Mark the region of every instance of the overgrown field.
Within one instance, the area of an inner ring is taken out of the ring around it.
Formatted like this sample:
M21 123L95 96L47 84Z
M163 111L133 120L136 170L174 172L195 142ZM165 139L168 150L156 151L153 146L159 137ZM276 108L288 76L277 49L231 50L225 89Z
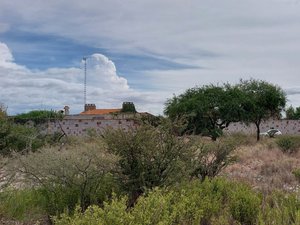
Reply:
M258 142L255 137L241 135L225 136L214 142L197 136L175 137L170 127L153 127L145 125L137 129L127 132L119 130L109 130L101 136L94 135L80 139L67 138L56 144L48 145L29 153L13 153L8 157L1 158L0 173L1 190L0 197L0 223L7 224L34 224L38 222L42 224L110 224L166 224L236 225L241 224L249 225L256 224L265 225L300 224L300 201L299 197L300 165L300 137L285 136L273 138L265 138Z

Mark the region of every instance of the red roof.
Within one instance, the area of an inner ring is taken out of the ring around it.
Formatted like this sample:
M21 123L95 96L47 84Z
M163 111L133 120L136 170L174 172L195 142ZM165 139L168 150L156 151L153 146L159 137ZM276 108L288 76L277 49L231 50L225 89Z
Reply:
M95 110L91 110L85 111L80 113L80 115L101 115L113 113L119 112L122 110L120 109L93 109Z

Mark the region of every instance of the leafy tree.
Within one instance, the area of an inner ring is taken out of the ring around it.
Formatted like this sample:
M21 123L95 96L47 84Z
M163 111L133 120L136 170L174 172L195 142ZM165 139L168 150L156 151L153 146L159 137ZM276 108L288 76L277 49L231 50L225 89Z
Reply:
M126 113L135 113L137 112L135 108L135 104L134 106L133 102L123 102L121 112Z
M250 79L245 81L241 80L241 81L237 86L240 90L243 97L242 104L241 103L242 115L241 120L247 123L254 123L257 129L256 135L258 141L260 138L260 125L263 120L266 120L272 117L280 118L280 112L284 109L286 102L286 96L284 92L280 87L267 82L266 81Z
M136 199L148 189L158 186L170 185L175 182L177 182L188 174L187 169L187 164L183 162L189 159L187 148L188 144L181 139L179 139L170 132L169 128L161 127L157 127L155 128L149 125L141 125L136 129L132 129L128 131L120 130L108 130L104 135L104 139L108 146L109 151L119 156L120 158L118 163L121 171L117 174L125 190L129 193L130 197L129 205L131 206L135 203Z
M233 87L227 84L220 86L210 85L189 89L179 96L175 96L167 101L164 113L173 121L179 118L185 118L187 122L187 126L183 133L190 134L200 134L211 137L214 141L215 140L222 135L222 130L228 126L231 122L239 120L240 114L240 91L237 87Z
M294 108L291 106L290 107L286 109L286 118L288 119L295 120L300 119L300 107Z

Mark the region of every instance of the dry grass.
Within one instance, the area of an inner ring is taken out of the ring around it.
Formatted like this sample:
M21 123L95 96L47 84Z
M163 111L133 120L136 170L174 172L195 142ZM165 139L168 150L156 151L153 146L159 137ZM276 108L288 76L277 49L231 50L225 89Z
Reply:
M298 182L292 172L296 169L300 167L300 152L293 154L287 154L282 152L277 146L274 139L267 138L260 141L259 143L249 144L239 146L236 152L238 158L237 162L227 167L222 173L222 175L232 179L245 182L254 187L252 188L258 189L264 192L269 192L275 189L278 189L290 192L298 190L300 187Z

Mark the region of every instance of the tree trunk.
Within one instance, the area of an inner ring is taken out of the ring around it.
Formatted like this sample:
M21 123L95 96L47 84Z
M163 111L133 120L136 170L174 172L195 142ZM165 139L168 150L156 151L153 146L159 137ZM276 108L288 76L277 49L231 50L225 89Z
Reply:
M260 139L260 122L256 123L255 123L257 130L256 134L257 140L258 142Z

